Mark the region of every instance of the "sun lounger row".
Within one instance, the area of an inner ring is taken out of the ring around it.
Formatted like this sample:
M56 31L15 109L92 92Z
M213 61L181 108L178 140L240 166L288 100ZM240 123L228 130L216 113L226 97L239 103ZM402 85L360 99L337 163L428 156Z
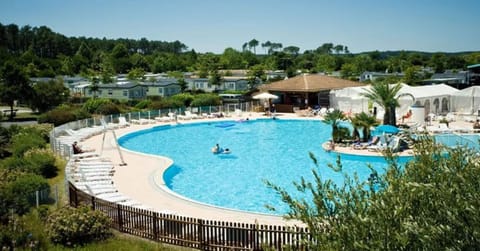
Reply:
M155 122L157 121L150 119L141 118L139 119L133 119L129 121L133 124L145 125L144 124L156 123Z
M117 129L126 127L130 126L130 123L128 123L125 117L121 116L119 117L118 118L118 123L111 122L107 123L103 119L101 120L102 126L106 129Z
M111 194L116 193L119 191L114 187L97 187L81 186L77 186L77 188L87 192L91 195L95 196L103 194Z
M81 141L95 135L101 134L104 130L104 127L102 126L97 126L93 127L86 127L78 130L68 129L64 129L64 131L63 132L68 136L76 138L79 141Z

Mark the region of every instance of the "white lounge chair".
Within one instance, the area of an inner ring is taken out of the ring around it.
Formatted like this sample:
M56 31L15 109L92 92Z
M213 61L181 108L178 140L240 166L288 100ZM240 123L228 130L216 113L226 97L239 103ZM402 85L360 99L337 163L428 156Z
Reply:
M193 113L190 111L185 111L184 114L185 112L185 116L189 117L191 119L198 119L200 118L197 114Z
M130 121L134 124L137 124L142 125L151 123L151 120L149 119L141 118L139 119L133 119ZM153 124L155 121L156 120L153 120Z
M445 118L448 122L452 122L456 120L455 117L456 116L452 113L447 113L445 117Z
M130 125L127 121L125 117L121 116L119 117L118 118L118 124L120 128L121 126L121 128L130 126Z
M202 113L202 117L207 118L216 118L216 116L214 114Z
M238 117L242 117L242 115L243 113L241 109L235 109L235 115Z
M83 190L94 196L104 194L111 194L116 193L119 191L115 188L98 188L84 187L86 188L81 190Z
M432 132L435 133L448 133L452 131L448 126L446 123L439 123L438 126L433 128Z
M183 116L182 114L178 115L178 119L183 120L188 120L192 119L191 114L189 111L185 111Z
M113 183L113 181L109 180L111 181L80 181L72 183L76 186L76 187L88 185L90 186L99 185L112 185Z
M130 198L122 194L118 193L112 193L110 194L101 194L95 197L108 201L113 202L119 202L131 200Z
M110 176L83 176L81 177L75 177L75 182L88 181L92 182L97 181L112 181L112 177Z
M156 120L159 122L168 122L175 121L175 113L171 112L170 112L166 115L168 116L156 117Z

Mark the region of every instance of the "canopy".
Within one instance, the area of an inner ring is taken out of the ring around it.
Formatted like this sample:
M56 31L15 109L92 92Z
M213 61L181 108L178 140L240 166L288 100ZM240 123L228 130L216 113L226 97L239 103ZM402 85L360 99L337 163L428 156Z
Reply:
M252 98L255 99L276 99L279 97L277 96L267 92L264 92L253 96Z
M480 110L480 86L472 86L467 88L466 88L453 93L451 96L452 106L455 111L459 113L468 114L473 114Z
M389 134L395 134L399 132L399 129L397 127L390 125L381 125L377 127L376 126L375 131L378 134L386 133Z
M396 110L397 114L400 115L406 114L413 104L425 106L426 113L432 112L437 113L444 113L454 111L454 109L450 104L450 96L459 90L444 84L421 86L411 86L401 83L402 87L398 94L410 94L416 99L414 100L408 96L402 96L399 100L400 106ZM367 98L363 97L362 93L364 93L371 88L371 85L363 87L350 87L339 90L332 90L330 93L330 106L345 111L350 111L354 113L362 112L369 112L374 107L378 108L377 118L381 118L384 112L378 104L371 104ZM480 89L478 93L480 100ZM476 104L480 105L480 101Z

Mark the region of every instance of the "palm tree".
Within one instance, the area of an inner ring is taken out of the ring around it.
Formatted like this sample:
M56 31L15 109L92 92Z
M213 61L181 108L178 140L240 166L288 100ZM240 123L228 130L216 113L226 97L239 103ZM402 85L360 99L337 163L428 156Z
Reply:
M266 54L270 54L270 50L272 43L270 41L266 41L266 42L261 44L262 48L268 48L268 50L266 50Z
M370 133L371 133L370 129L372 126L376 126L379 124L375 117L368 114L364 112L357 114L352 118L351 119L352 126L354 127L354 137L359 135L358 130L362 129L363 134L363 138L360 140L363 142L367 142L370 137Z
M242 46L242 52L245 52L248 46L248 42L245 42Z
M344 136L339 126L340 122L346 119L346 117L342 111L335 109L335 110L326 114L324 118L323 122L332 126L332 138L335 143L341 142Z
M395 109L400 106L398 99L403 96L409 96L414 99L413 95L408 93L399 94L400 89L401 91L402 85L400 84L390 85L385 82L379 82L372 85L370 89L363 88L366 92L360 94L369 99L373 102L379 104L385 111L383 119L383 124L386 124L396 126L396 114Z
M252 48L253 48L254 52L255 55L256 53L256 48L259 44L259 41L255 39L252 39L252 40L248 42L249 47Z

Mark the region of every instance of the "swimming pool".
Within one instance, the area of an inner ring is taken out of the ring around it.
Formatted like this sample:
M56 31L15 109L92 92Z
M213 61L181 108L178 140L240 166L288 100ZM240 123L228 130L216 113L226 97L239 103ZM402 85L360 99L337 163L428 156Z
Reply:
M440 143L449 147L453 147L462 146L470 148L477 151L478 152L480 152L480 134L452 134L448 133L450 134L441 134L435 135L435 138L436 142Z
M337 154L325 152L320 145L331 137L331 127L318 120L307 120L283 119L277 120L260 119L240 122L228 121L159 126L125 135L119 139L119 144L129 150L168 157L174 160L174 164L164 174L165 183L172 191L195 201L221 207L259 213L271 213L264 205L274 205L278 210L275 214L285 214L289 208L282 204L279 196L265 185L265 179L285 188L295 194L292 182L299 181L302 176L307 180L313 180L311 169L315 167L308 153L312 151L319 163L319 172L323 178L332 180L337 184L343 184L343 174L334 172L327 167L327 163L335 163ZM372 171L366 166L368 162L380 174L384 172L385 162L382 157L342 155L343 171L352 175L356 172L361 180L366 180ZM217 142L222 148L231 148L232 154L212 154L211 149Z

